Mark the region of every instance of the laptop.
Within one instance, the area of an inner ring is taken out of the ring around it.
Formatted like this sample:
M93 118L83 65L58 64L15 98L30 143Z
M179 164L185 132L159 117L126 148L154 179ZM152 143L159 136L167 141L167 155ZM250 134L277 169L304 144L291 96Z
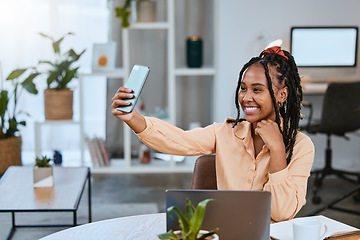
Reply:
M203 230L212 230L219 227L218 235L221 240L247 239L256 240L269 240L270 234L271 193L267 191L235 191L213 190L206 190L170 189L165 192L166 198L166 209L172 206L176 206L184 212L187 197L191 201L195 208L200 201L211 198L216 200L208 202L202 227ZM174 213L172 218L167 212L167 232L171 229L178 230L179 226L178 218Z

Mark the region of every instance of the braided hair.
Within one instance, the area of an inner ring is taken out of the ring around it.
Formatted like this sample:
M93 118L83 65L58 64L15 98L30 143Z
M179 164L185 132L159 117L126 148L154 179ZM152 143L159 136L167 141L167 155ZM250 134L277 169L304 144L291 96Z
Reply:
M264 67L269 89L276 115L275 121L278 125L280 131L283 137L283 141L285 146L285 151L288 152L288 156L286 160L288 165L291 160L292 155L301 116L300 110L301 110L303 94L300 82L300 78L296 64L293 57L289 52L282 50L284 55L283 56L276 53L271 52L264 54L265 49L258 57L253 57L249 62L244 65L239 74L238 84L236 89L235 100L235 104L238 112L236 120L228 120L228 122L233 123L233 128L240 122L244 121L246 119L240 118L240 106L238 97L244 72L252 65L259 62ZM289 88L289 93L287 99L282 106L278 108L274 94L271 78L269 72L269 66L276 67L277 72L282 75L277 78L280 84L285 81L285 86ZM280 120L280 115L283 120L283 129L281 129Z

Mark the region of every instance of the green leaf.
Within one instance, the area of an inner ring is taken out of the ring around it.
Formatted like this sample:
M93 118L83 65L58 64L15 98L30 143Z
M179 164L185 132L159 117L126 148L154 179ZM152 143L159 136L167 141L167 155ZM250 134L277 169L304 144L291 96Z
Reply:
M115 8L116 16L117 17L122 19L122 24L121 24L123 28L128 28L130 25L129 18L131 14L131 12L128 8L124 7L117 7L119 8Z
M67 35L74 35L74 33L70 32L66 34L58 40L54 42L53 40L53 49L55 53L60 53L60 45L61 43Z
M29 93L36 94L38 93L38 90L37 90L35 85L33 81L40 73L34 73L30 75L29 76L29 77L24 80L21 84Z
M10 80L18 78L18 77L24 73L27 69L17 69L13 71L12 71L6 79L6 80Z
M187 233L190 229L190 223L189 221L181 211L180 209L175 206L174 206L167 208L167 211L171 217L174 212L177 216L179 220L181 230L185 233Z
M186 218L190 220L192 217L194 213L195 209L191 201L187 198L186 200L185 213Z
M20 122L17 123L23 126L26 126L26 122L24 121L22 121Z
M190 221L190 225L192 232L192 237L196 237L198 233L201 228L203 220L205 213L206 207L208 203L209 202L215 200L213 199L205 199L198 204L193 215L193 216Z
M53 81L55 81L60 73L58 72L60 71L51 71L49 77L47 79L47 84L48 88L50 88L50 84L51 85Z
M173 233L173 230L169 230L168 232L161 234L158 235L159 239L166 240L178 240L177 236Z
M73 69L69 71L67 71L62 83L63 87L67 87L65 86L75 77L76 77L77 72L78 68L74 68L76 69Z
M2 90L0 94L0 116L2 117L4 116L7 109L7 107L9 100L8 95L8 91L4 90Z
M39 34L44 37L50 39L53 43L54 41L54 39L48 35L45 34L40 32Z

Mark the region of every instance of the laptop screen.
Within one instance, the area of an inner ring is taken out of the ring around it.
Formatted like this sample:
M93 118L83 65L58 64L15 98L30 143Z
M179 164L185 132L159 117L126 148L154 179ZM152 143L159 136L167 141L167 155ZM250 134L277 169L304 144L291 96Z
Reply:
M202 226L202 230L212 230L218 227L219 229L218 234L220 239L224 240L239 239L268 240L270 232L271 194L267 191L233 191L211 190L166 190L166 208L173 206L177 206L180 210L184 211L187 197L195 207L201 201L210 198L216 199L214 201L210 201L207 206L204 219ZM179 223L176 214L171 217L167 213L167 230L171 229L175 230L179 230Z

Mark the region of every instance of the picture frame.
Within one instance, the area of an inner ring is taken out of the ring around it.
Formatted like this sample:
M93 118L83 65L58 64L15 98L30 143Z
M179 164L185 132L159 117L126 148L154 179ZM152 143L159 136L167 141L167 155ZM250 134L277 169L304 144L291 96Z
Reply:
M99 72L113 70L115 69L116 53L116 43L114 42L110 42L106 43L95 43L93 44L92 63L92 71L95 72Z

